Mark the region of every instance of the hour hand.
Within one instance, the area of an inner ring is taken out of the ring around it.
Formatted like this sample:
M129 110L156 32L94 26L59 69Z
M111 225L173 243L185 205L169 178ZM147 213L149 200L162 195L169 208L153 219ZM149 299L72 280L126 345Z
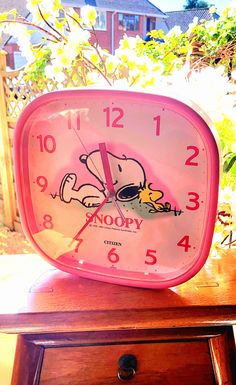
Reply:
M113 183L111 171L108 157L105 143L99 143L99 149L101 156L102 163L105 177L105 181L107 186L108 191L111 197L115 195L115 191Z
M125 217L117 201L115 196L116 194L113 183L111 171L109 161L105 143L99 143L99 148L101 156L102 162L105 178L105 180L109 194L112 199L112 200L116 207L119 214L124 222L125 222Z

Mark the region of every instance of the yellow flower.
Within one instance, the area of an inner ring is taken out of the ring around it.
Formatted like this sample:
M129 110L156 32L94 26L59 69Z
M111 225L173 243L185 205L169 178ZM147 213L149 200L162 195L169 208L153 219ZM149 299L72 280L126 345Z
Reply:
M63 67L67 68L71 66L71 58L65 54L64 55L58 56L58 63L60 63Z
M84 50L84 57L85 57L91 62L95 65L97 65L100 61L99 55L95 51L91 50Z
M150 67L148 66L147 59L145 58L137 58L137 63L136 61L137 67L140 71L144 73L150 71Z
M91 27L95 25L97 16L97 13L95 8L89 5L88 5L81 7L81 17L83 22L86 26Z
M113 73L116 69L118 65L118 59L113 56L111 56L106 59L106 68L108 73Z
M30 7L35 7L43 5L44 0L27 0L27 5Z
M233 191L230 186L226 186L225 188L220 190L219 195L219 203L229 203L234 202L236 193L236 191Z
M129 37L125 34L122 40L120 40L119 44L119 48L123 50L135 50L137 47L138 43L140 43L141 39L139 36L133 37Z
M120 40L119 45L121 49L127 49L131 48L129 46L129 41L127 36L126 34L122 40Z
M62 83L65 79L65 75L61 66L57 65L49 65L45 67L45 74L48 78L53 79L57 81Z

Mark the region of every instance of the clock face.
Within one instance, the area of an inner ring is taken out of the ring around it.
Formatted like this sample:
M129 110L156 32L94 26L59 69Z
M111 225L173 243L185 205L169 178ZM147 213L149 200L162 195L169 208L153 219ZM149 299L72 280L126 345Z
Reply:
M49 93L38 98L25 109L17 125L14 143L16 179L19 204L24 230L37 250L53 264L60 269L87 277L122 284L155 288L170 287L185 281L197 273L204 263L208 255L213 233L217 202L218 176L218 152L214 138L207 124L193 109L172 98L128 91L81 89Z

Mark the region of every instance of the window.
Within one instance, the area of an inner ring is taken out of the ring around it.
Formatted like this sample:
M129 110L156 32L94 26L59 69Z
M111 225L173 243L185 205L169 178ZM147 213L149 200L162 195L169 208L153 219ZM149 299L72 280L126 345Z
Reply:
M13 53L14 59L14 69L17 69L22 67L26 65L27 64L27 60L26 59L22 54L21 52L16 51Z
M156 19L152 17L147 17L147 32L149 32L156 29Z
M97 15L96 23L94 27L95 30L107 30L106 11L100 10L96 8L95 7ZM65 12L61 10L59 16L63 18L64 16L65 18ZM76 13L80 14L80 12L79 8L73 8ZM71 8L72 7L64 6L64 9L67 11L69 11ZM89 29L88 27L84 26L85 29Z
M95 30L106 30L106 11L97 10L96 8L97 16L96 23L94 27Z
M121 29L125 31L138 31L139 29L139 17L138 15L120 14L118 16L118 21L119 29Z

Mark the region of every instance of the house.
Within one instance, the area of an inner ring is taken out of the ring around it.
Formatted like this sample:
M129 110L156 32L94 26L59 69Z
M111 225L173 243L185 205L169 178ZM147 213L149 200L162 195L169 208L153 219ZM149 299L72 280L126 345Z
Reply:
M23 58L21 55L16 40L9 36L10 35L3 34L0 41L0 49L3 49L8 52L7 59L7 63L8 67L12 68L12 69L21 67L21 66L25 64L24 56ZM0 6L0 13L6 12L12 9L16 9L17 11L22 17L27 18L29 14L29 12L26 7L26 0L10 0L6 1L1 1Z
M85 5L90 5L95 7L98 15L95 27L97 38L101 47L112 53L118 47L120 39L126 34L129 36L134 36L138 35L144 38L149 31L156 29L158 24L168 16L148 0L66 0L62 0L63 6L73 8L80 14L80 8ZM4 49L9 53L7 60L7 64L12 68L18 68L24 64L24 60L19 51L16 40L12 36L9 39L5 41ZM23 5L27 0L11 0L12 8L17 8L19 12L23 12L24 17L27 13L27 9ZM33 33L32 38L34 39L33 43L37 44L41 39L39 34ZM21 5L21 9L19 9L19 5Z
M201 20L211 21L209 20L217 20L220 16L216 13L210 13L209 10L211 8L196 8L192 9L187 9L178 11L174 11L166 12L167 18L163 18L159 23L158 21L157 29L161 29L166 33L174 27L179 26L182 32L186 32L188 30L189 24L193 23L194 20L197 16L198 20L198 24Z
M129 36L134 36L138 35L145 39L146 33L156 28L159 22L167 17L163 12L149 1L147 0L88 0L65 0L63 2L64 6L72 7L79 12L79 8L85 5L90 5L96 7L98 17L95 27L97 38L101 47L108 50L109 52L114 53L114 50L118 47L120 39L126 34Z

